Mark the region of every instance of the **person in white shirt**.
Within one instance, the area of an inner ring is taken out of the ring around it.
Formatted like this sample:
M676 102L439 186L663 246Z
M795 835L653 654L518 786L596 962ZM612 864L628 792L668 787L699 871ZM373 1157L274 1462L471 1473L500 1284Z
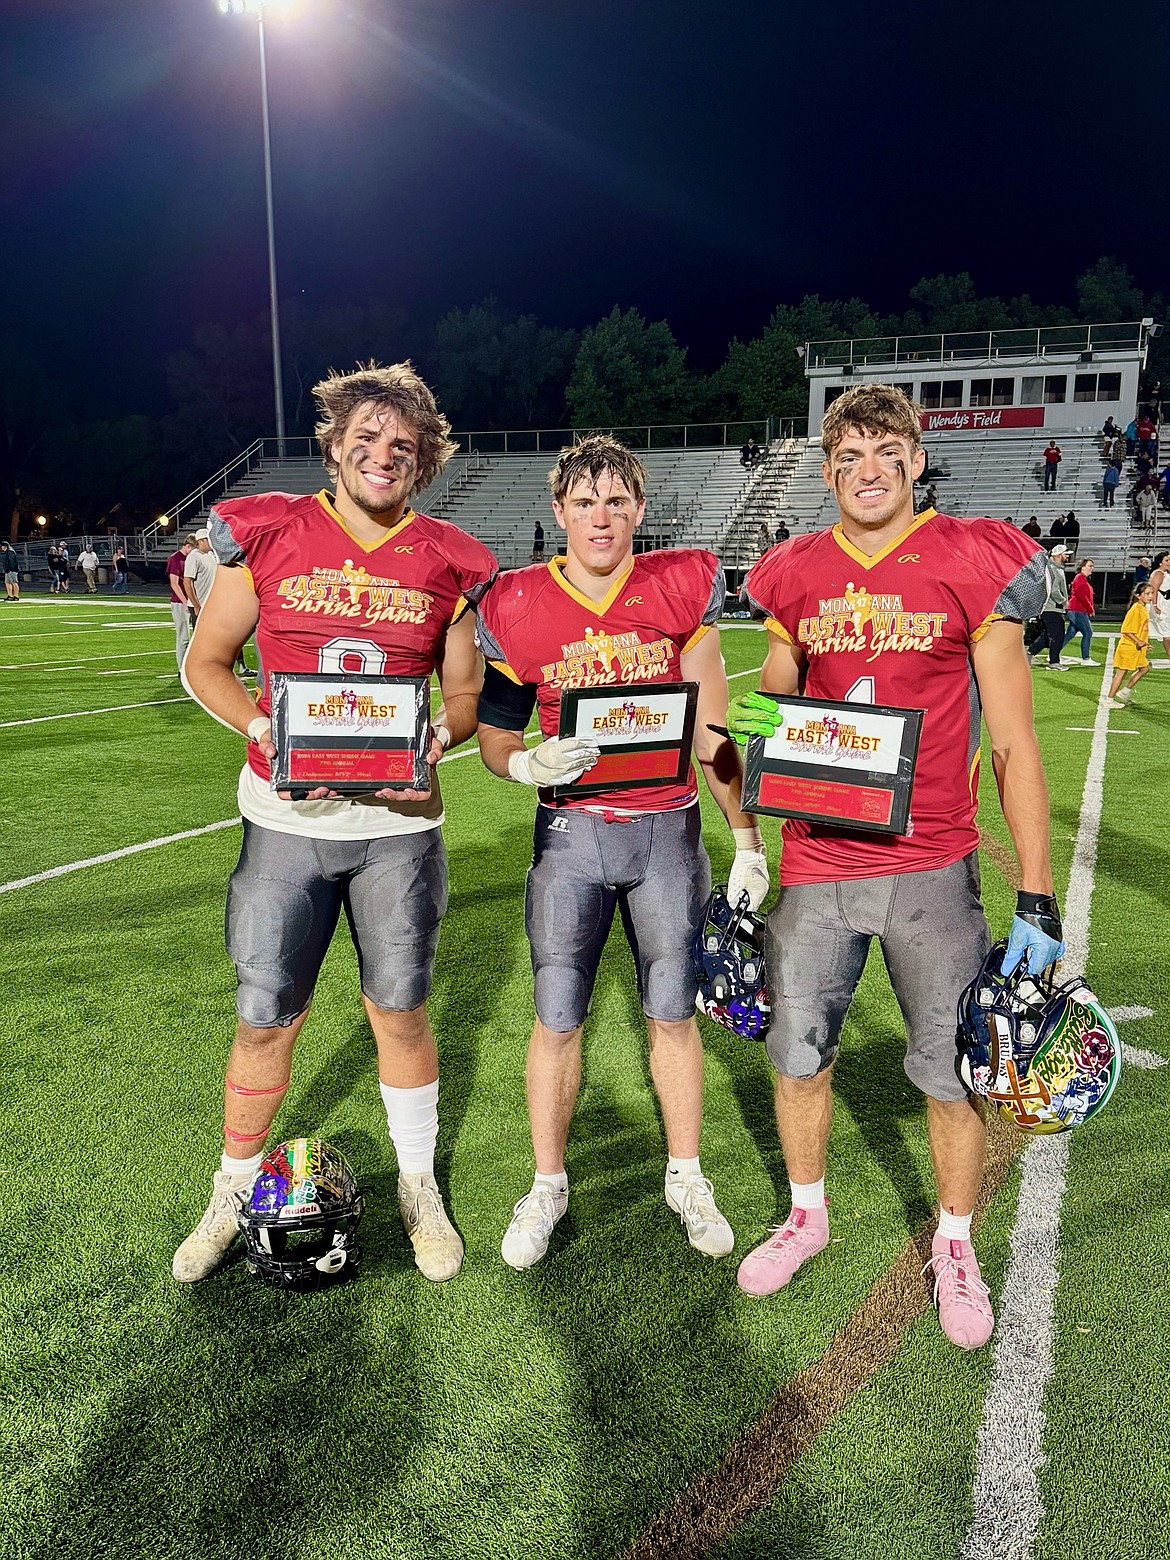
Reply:
M96 580L96 573L99 561L98 557L91 544L87 544L79 555L78 563L85 575L87 593L96 593L97 589Z

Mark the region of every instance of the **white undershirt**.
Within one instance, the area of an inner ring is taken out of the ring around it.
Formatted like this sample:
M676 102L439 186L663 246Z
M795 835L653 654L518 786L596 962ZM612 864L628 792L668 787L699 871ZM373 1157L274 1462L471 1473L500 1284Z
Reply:
M435 818L403 814L390 803L374 799L347 799L293 802L282 800L245 762L238 783L238 806L243 817L266 829L315 839L358 840L417 833L440 827L444 820L444 813Z

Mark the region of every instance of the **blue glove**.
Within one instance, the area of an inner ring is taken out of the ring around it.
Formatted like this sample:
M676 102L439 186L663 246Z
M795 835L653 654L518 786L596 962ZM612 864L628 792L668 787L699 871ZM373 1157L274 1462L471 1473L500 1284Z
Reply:
M1054 897L1021 892L1017 893L1017 906L1010 930L1007 947L1000 972L1006 977L1012 975L1026 955L1028 972L1037 977L1065 953L1060 914Z

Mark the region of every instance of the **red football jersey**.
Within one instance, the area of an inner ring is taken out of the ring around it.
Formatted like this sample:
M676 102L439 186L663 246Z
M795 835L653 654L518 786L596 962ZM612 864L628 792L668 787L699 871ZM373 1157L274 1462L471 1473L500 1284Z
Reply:
M962 858L977 847L976 813L981 732L980 707L970 648L995 619L1025 620L1039 613L1047 591L1045 551L1007 522L984 519L963 520L928 510L884 550L869 558L846 539L840 526L795 538L770 550L748 573L743 595L772 631L804 651L807 668L804 695L918 709L925 711L910 807L910 831L904 836L882 836L790 819L784 822L780 883L833 881L940 868Z
M268 674L317 672L429 676L435 669L437 652L446 627L482 594L496 573L495 558L485 545L452 524L410 511L379 541L367 544L352 535L327 492L301 497L276 493L227 501L212 509L209 525L213 549L222 563L245 566L261 606L256 638L265 677L258 709L269 714ZM248 744L248 763L267 782L270 767L255 744Z
M650 552L633 558L601 602L593 602L563 577L564 557L503 574L479 603L479 636L486 657L517 682L536 686L539 723L545 738L558 735L562 690L613 685L637 688L650 682L679 681L681 655L701 638L723 609L726 586L721 564L714 554L693 548ZM605 807L640 812L686 807L698 796L693 766L685 782L616 790L597 797L558 801L556 805Z

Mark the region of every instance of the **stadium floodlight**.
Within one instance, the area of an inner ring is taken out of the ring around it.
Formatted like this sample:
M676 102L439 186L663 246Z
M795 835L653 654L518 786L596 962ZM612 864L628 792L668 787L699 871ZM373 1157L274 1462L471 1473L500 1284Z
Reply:
M36 524L40 527L44 528L47 524L47 517L43 515L36 516Z
M278 455L283 457L285 453L285 427L276 267L269 104L267 77L264 19L266 13L290 16L302 8L304 0L218 0L218 8L223 15L245 15L255 17L258 31L267 230L271 329L275 414Z
M161 529L166 530L170 523L170 516L165 514L157 517L157 523Z

